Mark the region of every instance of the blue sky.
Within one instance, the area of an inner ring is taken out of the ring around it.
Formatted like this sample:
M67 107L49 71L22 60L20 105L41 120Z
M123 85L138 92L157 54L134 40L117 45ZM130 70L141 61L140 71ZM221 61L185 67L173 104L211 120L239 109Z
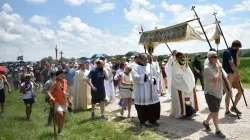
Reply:
M140 27L142 24L145 30L152 30L155 26L164 27L179 23L193 18L193 14L189 7L196 4L196 9L204 25L215 21L212 15L213 11L218 13L218 17L222 22L222 28L230 45L235 38L241 40L244 48L249 48L250 42L247 38L250 34L250 0L1 0L0 3L1 8L0 13L0 61L14 61L18 55L24 55L25 60L39 60L44 57L50 56L54 56L54 48L57 43L59 49L65 52L65 57L74 57L78 58L84 56L90 57L96 53L105 53L109 55L123 54L129 51L143 51L143 47L138 44ZM187 53L203 51L208 51L207 44L203 42L190 41L192 42L178 43L169 44L171 47ZM155 49L155 53L160 54L170 54L165 46L161 45ZM225 49L225 44L221 44L220 47ZM197 22L192 24L197 26Z

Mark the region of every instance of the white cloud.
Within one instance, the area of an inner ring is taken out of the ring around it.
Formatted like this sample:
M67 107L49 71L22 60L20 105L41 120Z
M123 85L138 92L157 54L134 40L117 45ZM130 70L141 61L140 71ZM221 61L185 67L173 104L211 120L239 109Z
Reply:
M2 7L3 10L7 13L14 11L13 10L9 4L5 3Z
M42 16L35 15L29 19L30 22L34 24L42 25L46 25L51 23L47 18Z
M26 0L27 2L37 4L41 4L46 2L48 0Z
M54 47L57 44L59 50L64 52L63 57L73 57L78 58L83 56L90 57L94 54L99 53L105 53L109 55L125 54L129 51L134 51L143 52L143 45L138 45L140 26L142 24L145 30L154 28L154 26L163 27L157 24L161 22L168 23L169 20L163 21L164 15L162 10L157 13L146 8L147 4L140 4L139 8L130 6L130 9L124 9L124 16L130 23L134 24L129 34L124 36L107 33L97 28L84 23L79 17L67 16L59 21L58 22L59 27L55 30L51 28L44 28L32 26L25 23L20 15L13 13L8 13L4 11L0 12L0 51L5 53L0 55L0 61L11 61L16 60L16 57L23 54L25 61L30 60L39 60L44 57L51 56L55 57ZM249 20L245 20L237 25L227 25L224 22L222 28L224 33L229 44L236 39L240 39L243 45L243 48L248 48L250 45L249 35L250 37L250 29ZM179 50L185 53L190 53L208 51L209 48L207 42L195 41L188 41L190 42L178 43L169 43L170 48ZM197 12L202 19L202 23L210 23L214 21L212 14L210 10L218 12L218 18L225 16L223 8L219 7L216 5L197 5ZM185 15L176 16L174 10L169 12L167 16L173 14L173 22L178 23L187 19L193 18L193 13L188 6L183 8L180 13ZM161 45L156 48L155 52L158 54L169 54L169 52L165 45ZM222 42L218 48L226 48L223 42ZM216 45L212 42L213 48Z
M141 9L136 10L132 9L133 10L129 11L125 8L124 10L125 16L126 19L130 22L134 24L141 25L139 24L144 24L151 23L159 21L159 19L155 14L150 12L143 8Z
M125 19L126 19L131 23L137 25L143 25L144 29L149 30L153 29L156 25L156 22L160 21L164 16L164 14L162 13L158 14L160 15L158 16L154 13L150 11L151 9L155 7L155 5L150 3L149 1L145 0L131 0L130 7L130 9L128 9L124 8L124 14Z
M250 11L250 0L244 0L239 4L234 5L234 8L233 9L228 11L228 13L240 12L245 11Z
M89 3L102 3L102 0L88 0Z
M164 0L161 4L161 7L167 11L172 12L176 13L174 14L179 14L181 12L185 10L184 6L180 4L176 4L170 5L166 2Z
M110 11L116 8L116 4L114 3L104 3L100 5L98 5L98 6L94 8L94 12L96 13L100 13L108 11Z
M85 4L85 0L64 0L65 2L66 3L72 6L79 6L83 4L84 2Z
M133 9L140 9L140 6L142 6L147 9L152 9L156 7L155 5L150 3L149 1L145 0L131 0L131 3L130 8Z
M195 18L194 12L192 11L190 7L185 7L182 5L178 4L170 5L165 2L162 2L161 5L165 10L173 13L173 17L171 21L171 22L175 23L179 23L187 21ZM203 24L207 24L212 23L214 22L214 18L212 14L213 12L217 12L217 16L218 18L225 17L226 15L223 8L215 4L211 4L213 5L196 5L196 7L195 9ZM198 25L198 23L196 22L192 22L189 24Z

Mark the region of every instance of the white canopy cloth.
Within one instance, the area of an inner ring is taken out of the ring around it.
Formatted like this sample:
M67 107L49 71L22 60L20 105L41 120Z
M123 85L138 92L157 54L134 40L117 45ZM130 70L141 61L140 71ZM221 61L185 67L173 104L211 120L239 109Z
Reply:
M187 23L189 22L185 22L183 23L168 27L145 32L142 33L140 39L139 44L148 45L151 43L155 46L159 45L160 43L179 42L193 40L197 40L206 41L206 39L204 34L202 31L201 27L192 27ZM204 25L203 27L206 33L209 40L209 41L213 41L215 38L215 37L220 35L220 31L215 22L214 24Z

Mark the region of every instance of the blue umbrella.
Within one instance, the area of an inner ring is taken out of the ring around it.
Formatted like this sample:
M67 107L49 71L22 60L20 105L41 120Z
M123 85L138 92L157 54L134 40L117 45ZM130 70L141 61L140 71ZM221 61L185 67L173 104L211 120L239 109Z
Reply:
M99 58L103 56L106 58L110 57L109 56L105 54L99 53L100 54L95 54L91 57L92 59L97 58Z
M99 58L104 55L100 53L96 55L96 58Z

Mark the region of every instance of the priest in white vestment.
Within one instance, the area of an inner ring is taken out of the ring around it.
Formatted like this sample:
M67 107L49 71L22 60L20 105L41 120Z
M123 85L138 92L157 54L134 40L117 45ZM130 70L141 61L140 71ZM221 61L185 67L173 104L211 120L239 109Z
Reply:
M171 88L171 99L172 97L171 104L171 116L175 118L180 118L184 116L192 117L194 116L196 111L198 111L198 105L195 87L195 83L194 76L191 70L188 65L185 65L184 60L184 56L182 53L178 52L176 56L176 61L173 65L172 69ZM190 116L190 114L186 114L186 112L190 112L191 111L192 112ZM188 110L186 109L191 109L192 110Z
M90 72L86 69L86 65L85 64L81 64L80 67L80 69L76 71L74 79L74 83L73 88L75 94L74 95L73 100L74 98L73 103L74 109L83 109L85 110L91 108L91 89L89 85L87 83L87 77L89 73Z
M172 55L169 59L165 68L165 72L167 76L167 81L170 81L167 83L168 93L170 93L171 96L171 81L170 83L172 76L172 68L173 64L176 60L176 55L177 51L175 50L173 50L173 54Z
M147 127L146 122L147 122L156 126L159 126L159 123L156 121L160 119L160 103L158 95L156 82L155 78L153 74L154 72L152 68L150 71L150 64L148 64L148 59L146 54L140 54L139 56L139 60L138 65L135 66L132 70L132 75L134 82L134 102L140 122L142 128Z

